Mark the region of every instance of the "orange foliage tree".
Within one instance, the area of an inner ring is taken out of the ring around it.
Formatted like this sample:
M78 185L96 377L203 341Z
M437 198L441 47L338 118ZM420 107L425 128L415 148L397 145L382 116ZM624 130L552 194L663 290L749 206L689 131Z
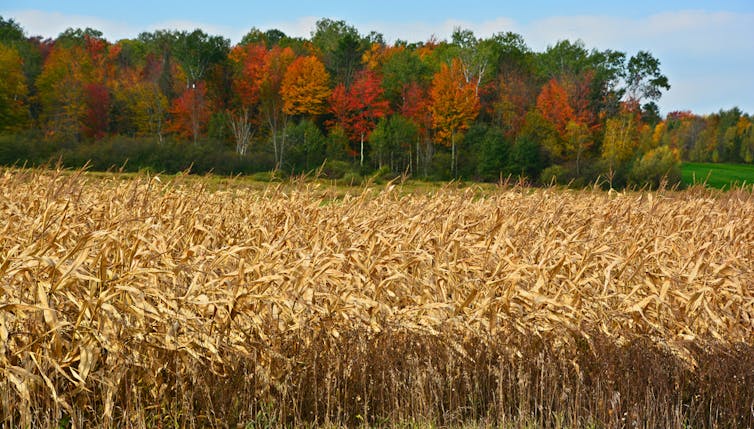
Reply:
M578 101L579 108L578 114L570 104L568 92L555 79L551 79L548 83L544 85L537 99L537 110L553 127L556 132L549 134L542 142L552 156L557 159L564 160L575 158L577 175L579 173L581 157L591 144L591 137L587 123L590 118L587 113L587 104L583 88L579 88L578 81L569 85L575 95L572 99Z
M444 144L450 143L452 150L452 172L455 176L457 171L456 160L456 135L460 132L467 130L471 123L477 116L480 106L475 84L465 79L462 65L459 59L454 59L450 66L442 64L439 72L435 74L430 93L432 101L431 109L433 118L433 125L436 131L437 138Z
M554 79L550 79L543 87L537 99L537 108L544 117L553 124L560 134L564 136L568 122L575 119L574 111L569 103L567 91Z
M323 63L315 56L303 56L295 59L287 68L282 81L280 91L283 103L282 114L287 115L318 115L324 113L327 108L327 102L331 92L329 85L330 76L327 72ZM277 164L281 166L283 158L283 150L285 143L285 135L280 142L280 157Z
M261 44L238 45L231 51L229 56L232 67L232 79L231 84L234 96L232 102L232 107L227 110L228 119L236 144L236 152L240 155L245 155L250 141L254 133L252 126L254 118L253 112L256 108L260 97L260 85L264 77L264 68L267 51L265 45Z
M283 109L286 114L293 115L318 115L324 113L327 107L327 101L331 93L329 85L329 76L322 62L316 56L307 56L298 58L291 63L286 72L282 82L281 92L284 104Z

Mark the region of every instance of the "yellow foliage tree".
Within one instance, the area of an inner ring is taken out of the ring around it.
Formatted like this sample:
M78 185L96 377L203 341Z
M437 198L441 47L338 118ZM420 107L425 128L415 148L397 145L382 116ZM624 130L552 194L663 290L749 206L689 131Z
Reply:
M28 118L28 107L25 101L27 90L26 80L23 71L21 58L16 49L0 44L0 70L3 70L3 77L0 81L0 132L15 131L23 128Z
M615 118L607 119L605 127L605 134L602 147L602 158L608 162L608 166L611 174L623 167L635 154L638 143L638 132L635 115L630 112L625 112Z
M166 119L169 106L167 98L160 90L159 85L153 82L134 79L129 79L114 85L114 95L116 99L123 106L135 136L143 137L148 136L156 136L162 143Z
M47 58L37 82L38 96L42 109L41 120L46 131L47 136L53 138L66 138L79 139L84 117L86 113L86 104L84 85L90 81L91 63L85 51L78 44L70 47L55 46Z
M754 162L754 124L746 117L741 117L736 126L737 133L740 140L740 155L744 162L749 163Z

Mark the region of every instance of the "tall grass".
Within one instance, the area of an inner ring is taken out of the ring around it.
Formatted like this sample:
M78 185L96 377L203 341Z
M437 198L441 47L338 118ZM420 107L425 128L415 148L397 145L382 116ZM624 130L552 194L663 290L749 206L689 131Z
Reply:
M398 186L337 197L325 186L301 183L271 186L262 191L236 187L209 191L201 182L143 176L128 181L38 170L3 170L0 177L0 419L9 427L52 427L68 421L75 427L216 427L300 425L393 425L416 422L438 425L492 425L506 427L753 427L754 415L754 199L749 191L721 193L694 188L685 192L614 193L507 187L484 196L456 188L406 196Z

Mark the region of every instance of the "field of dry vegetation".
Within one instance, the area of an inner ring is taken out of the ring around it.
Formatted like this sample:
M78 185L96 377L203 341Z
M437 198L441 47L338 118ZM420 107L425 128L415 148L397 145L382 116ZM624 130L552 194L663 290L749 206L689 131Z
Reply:
M0 170L0 427L203 427L354 426L634 427L754 427L754 198L751 191L716 192L701 189L632 193L503 187L483 192L450 186L430 192L404 192L398 184L343 193L320 183L291 183L254 190L241 184L207 189L207 180L178 177L95 178L82 172Z

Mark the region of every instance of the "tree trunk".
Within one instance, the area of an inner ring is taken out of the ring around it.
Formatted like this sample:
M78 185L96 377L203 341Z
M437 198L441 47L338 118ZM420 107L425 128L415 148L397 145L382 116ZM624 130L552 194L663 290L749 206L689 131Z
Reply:
M275 165L278 165L279 161L278 148L278 132L277 127L274 127L270 128L270 134L272 134L272 148L275 153Z
M413 174L413 152L411 147L409 143L408 150L409 159L408 162L408 170L409 174Z
M199 111L198 113L199 108L196 96L195 89L191 88L187 90L194 91L192 98L192 107L191 116L192 124L193 142L195 146L198 144L199 124Z
M456 178L456 160L455 139L455 133L451 133L452 158L451 165L451 173L454 179Z
M284 117L282 127L282 135L281 135L279 156L280 156L279 162L279 166L276 168L282 168L284 160L284 153L286 137L287 125L287 117Z
M249 120L248 109L244 108L242 112L237 117L230 112L228 112L228 116L230 124L236 143L236 151L240 156L244 156L247 152L248 146L253 134L251 123Z
M360 142L360 167L363 167L364 155L364 133L361 133Z

